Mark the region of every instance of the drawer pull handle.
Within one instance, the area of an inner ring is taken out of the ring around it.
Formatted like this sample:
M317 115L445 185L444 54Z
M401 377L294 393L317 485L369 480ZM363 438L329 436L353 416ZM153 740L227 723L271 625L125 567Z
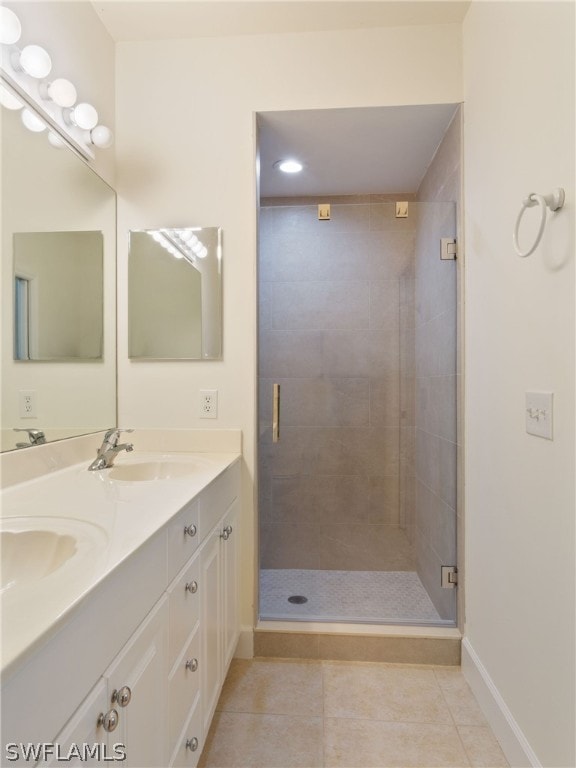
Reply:
M193 524L186 526L184 529L184 533L191 537L194 537L197 533L197 526L194 524Z
M119 719L118 711L116 709L112 709L105 713L100 713L97 722L97 726L102 726L106 732L111 732L115 730L118 725Z
M198 668L198 661L195 657L186 661L185 667L192 672L196 672Z
M227 540L228 540L233 530L232 526L228 525L223 530L222 534L220 534L220 537L226 541Z
M113 704L117 702L120 707L126 707L130 703L131 699L131 690L129 686L124 686L118 690L114 690L111 697L111 701Z
M198 585L196 581L195 580L189 583L186 583L185 588L185 590L191 593L191 594L195 594L196 593L198 589Z
M195 737L191 738L193 739L188 739L186 742L186 748L192 750L190 751L194 752L198 749L199 743L198 739Z

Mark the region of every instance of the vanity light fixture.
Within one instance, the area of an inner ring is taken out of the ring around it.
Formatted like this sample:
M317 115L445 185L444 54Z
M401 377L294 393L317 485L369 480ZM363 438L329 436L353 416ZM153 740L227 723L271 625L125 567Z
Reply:
M9 109L27 108L22 114L23 124L32 131L39 132L49 128L48 139L53 146L64 146L67 142L86 159L94 158L93 147L104 148L111 146L113 139L112 131L108 127L98 124L98 112L91 104L84 102L77 104L77 91L73 83L65 78L57 77L48 81L52 68L52 61L49 52L37 44L28 44L21 48L15 45L20 41L22 30L20 21L16 13L8 8L0 5L0 104Z
M285 159L283 160L279 160L274 163L273 167L285 173L293 174L301 172L303 169L303 164L299 161L295 159Z

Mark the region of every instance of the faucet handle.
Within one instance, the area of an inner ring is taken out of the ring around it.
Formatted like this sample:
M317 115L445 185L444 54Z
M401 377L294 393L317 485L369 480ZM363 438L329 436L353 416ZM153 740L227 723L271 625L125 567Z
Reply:
M42 430L30 428L12 428L17 432L24 432L28 433L29 440L31 445L35 445L44 444L46 441L44 432Z

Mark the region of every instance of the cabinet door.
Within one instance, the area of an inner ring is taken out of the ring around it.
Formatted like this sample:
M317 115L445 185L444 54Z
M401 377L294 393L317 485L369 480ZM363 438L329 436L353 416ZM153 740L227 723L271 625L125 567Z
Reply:
M60 765L75 766L88 765L92 767L102 767L107 764L106 759L114 755L114 747L121 739L116 738L116 733L107 733L99 723L100 715L104 715L109 710L105 679L101 679L93 689L54 741L54 745L58 753L53 755L47 762L40 761L37 765L48 766L55 766Z
M227 534L222 540L222 632L223 674L225 675L235 650L238 639L239 631L239 548L240 541L238 527L239 519L239 502L237 498L230 507L222 521L223 531Z
M126 749L126 759L123 764L129 768L157 768L167 763L167 719L166 715L167 661L168 600L165 596L157 605L132 637L104 675L107 680L108 694L108 704L116 708L119 714L119 722L115 741L124 743Z
M219 525L208 537L201 551L200 564L201 612L201 648L202 652L200 665L202 677L202 710L204 733L207 733L220 691L221 678L222 674L221 667L221 616L222 612L221 599L221 542L220 538L221 530Z

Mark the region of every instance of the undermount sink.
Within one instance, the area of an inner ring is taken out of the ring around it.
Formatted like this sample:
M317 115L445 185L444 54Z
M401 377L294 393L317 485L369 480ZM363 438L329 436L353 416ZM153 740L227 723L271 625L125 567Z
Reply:
M24 587L36 584L50 576L101 541L105 535L98 527L86 522L65 518L17 517L0 519L0 552L1 556L0 575L0 593L16 587Z
M108 474L109 478L113 480L131 482L144 481L167 480L191 477L206 466L197 460L190 461L158 460L156 461L134 462L114 465Z

